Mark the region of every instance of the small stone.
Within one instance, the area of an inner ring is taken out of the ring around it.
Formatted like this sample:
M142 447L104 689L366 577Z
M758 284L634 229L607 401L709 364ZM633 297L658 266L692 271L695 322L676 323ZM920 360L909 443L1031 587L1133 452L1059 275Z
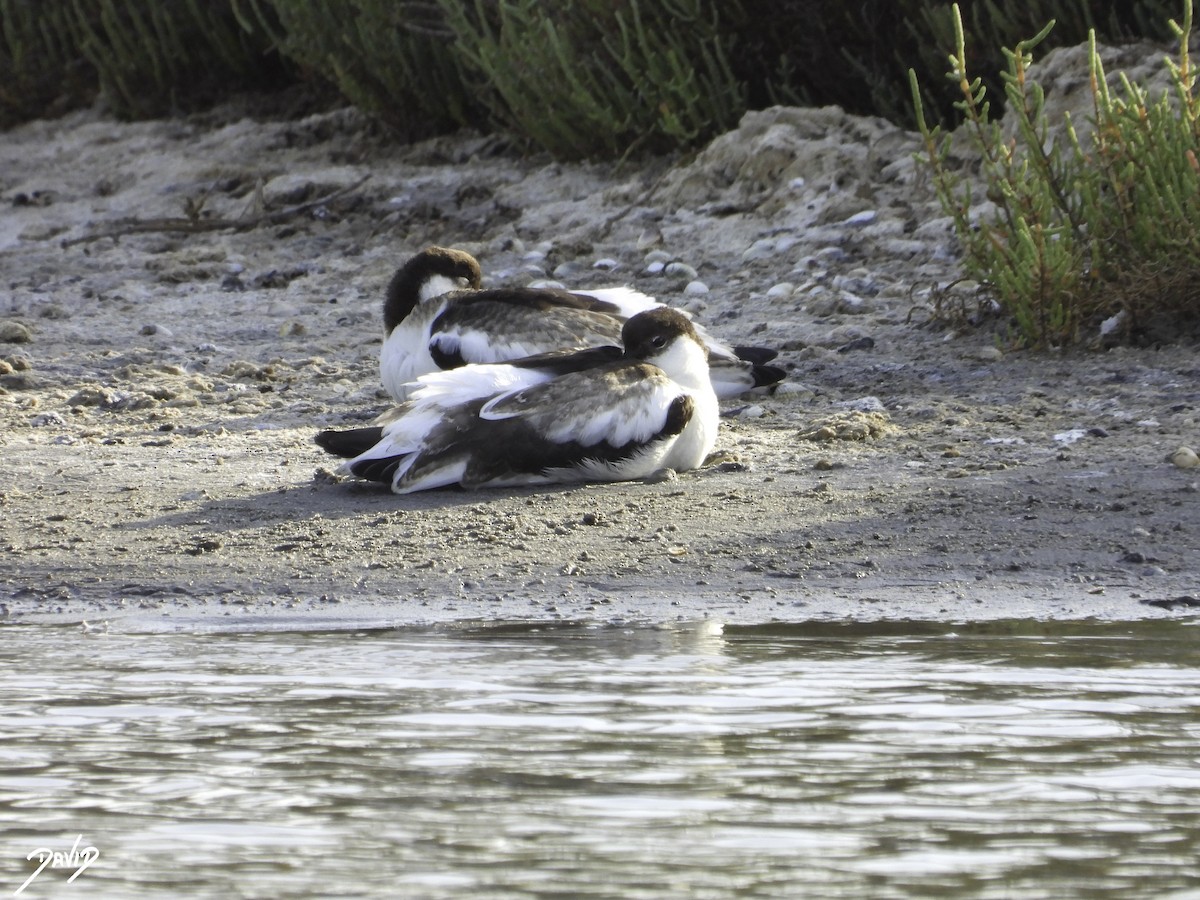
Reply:
M0 320L0 342L17 344L20 343L28 343L32 341L32 333L28 327L21 323L14 320Z
M874 349L875 344L874 339L868 336L861 336L837 348L837 353L846 354L854 351Z
M693 296L704 295L709 293L709 288L704 282L697 280L692 280L684 287L684 293Z
M771 394L776 397L789 396L795 399L810 399L815 396L815 390L809 385L800 382L784 381L777 385Z
M665 263L659 261L655 261L648 264L644 270L644 274L655 275L662 273L665 267Z
M776 246L775 241L768 239L760 239L753 242L742 254L742 261L747 262L770 258L776 254Z
M654 249L646 254L645 259L646 263L662 263L664 266L672 261L671 255L665 251L660 249Z
M842 248L835 245L831 245L820 248L816 251L814 255L816 259L823 263L844 261L849 258L847 253Z
M593 264L593 268L599 269L607 271L612 271L620 267L619 261L611 258L602 258L597 260Z
M791 297L795 290L795 284L791 282L781 282L771 287L766 293L767 298L772 299L786 299Z
M642 231L637 240L637 249L642 250L662 244L664 240L661 230L656 227L649 227Z
M865 210L849 217L843 220L843 224L849 226L861 226L869 224L875 221L878 215L877 210Z
M1088 435L1087 430L1080 428L1076 428L1068 431L1060 432L1053 435L1053 439L1060 444L1069 445L1074 443Z
M1003 359L1003 355L1002 351L995 347L984 347L977 350L974 354L974 358L983 362L997 362Z
M1192 448L1185 446L1181 446L1171 453L1167 460L1177 467L1185 469L1200 466L1200 458Z
M876 396L866 396L857 399L837 402L833 405L846 409L861 412L881 412L885 410L883 403Z
M697 270L691 266L681 262L671 262L665 266L664 272L667 276L676 277L690 281L695 280L698 275Z

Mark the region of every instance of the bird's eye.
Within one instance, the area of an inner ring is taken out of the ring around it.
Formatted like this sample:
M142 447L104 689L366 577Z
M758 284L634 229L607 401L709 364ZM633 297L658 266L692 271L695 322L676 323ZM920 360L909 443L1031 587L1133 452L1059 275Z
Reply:
M656 335L651 338L651 342L654 347L659 348L666 346L666 337L662 335Z

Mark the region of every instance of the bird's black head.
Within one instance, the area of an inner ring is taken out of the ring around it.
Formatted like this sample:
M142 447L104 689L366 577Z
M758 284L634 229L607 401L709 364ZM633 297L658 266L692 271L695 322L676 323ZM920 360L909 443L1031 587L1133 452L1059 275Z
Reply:
M446 290L461 289L478 290L482 285L482 277L479 263L471 254L455 249L432 246L416 254L396 271L388 286L383 313L385 330L389 332L405 318L422 299L422 290L436 280L444 280Z
M627 357L642 360L648 360L662 353L676 340L686 336L698 344L703 345L691 321L682 312L664 307L660 307L635 315L626 321L622 330L622 339Z

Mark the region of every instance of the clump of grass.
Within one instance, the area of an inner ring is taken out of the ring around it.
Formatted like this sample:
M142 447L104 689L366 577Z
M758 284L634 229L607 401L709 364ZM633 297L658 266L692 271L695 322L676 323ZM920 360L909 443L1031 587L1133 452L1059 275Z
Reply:
M454 45L455 33L448 27L438 0L403 2L392 0L246 0L258 26L270 34L276 46L285 56L334 85L350 102L376 116L406 138L418 138L459 128L480 117L480 106L466 86L458 53Z
M142 118L201 107L239 89L260 88L278 80L279 65L268 55L269 44L264 33L250 31L240 23L230 0L71 0L67 15L73 44L96 71L101 90L116 115L127 118ZM55 9L55 0L46 0L46 5Z
M0 0L0 129L31 118L53 114L89 101L94 95L95 72L87 63L79 58L71 35L66 7L39 0Z
M576 0L554 5L538 0L476 0L475 4L441 0L447 23L456 34L456 48L473 74L472 83L495 123L561 158L610 157L684 147L734 125L746 107L745 88L732 74L727 57L728 41L717 6L710 0L663 0L653 3Z
M1155 98L1120 72L1120 91L1109 87L1092 31L1089 37L1090 78L1094 104L1094 129L1082 140L1068 114L1056 134L1045 112L1043 90L1029 75L1033 49L1049 34L1053 20L1033 38L1004 51L1009 65L1002 75L1009 114L1016 122L1015 137L1008 138L991 115L984 85L968 73L961 15L954 4L955 47L948 76L959 89L964 125L953 135L926 124L917 76L909 70L913 101L934 185L964 249L964 269L992 290L1002 310L1013 319L1017 340L1033 347L1058 347L1097 337L1157 338L1197 326L1200 316L1196 286L1200 279L1200 175L1200 102L1187 46L1192 24L1192 1L1186 0L1182 24L1169 23L1179 43L1178 60L1168 60L1173 90ZM948 163L954 139L965 139L979 156L986 193L995 213L978 215L970 183Z

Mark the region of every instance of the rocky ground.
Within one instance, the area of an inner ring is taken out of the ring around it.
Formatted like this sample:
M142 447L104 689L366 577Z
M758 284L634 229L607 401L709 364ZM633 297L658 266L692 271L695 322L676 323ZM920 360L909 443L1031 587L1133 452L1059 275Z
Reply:
M89 111L0 134L0 613L8 623L52 620L114 628L297 627L487 619L552 619L660 622L709 616L727 622L822 619L1183 616L1200 604L1200 471L1167 461L1178 446L1199 444L1200 370L1194 345L1038 355L1010 350L992 322L971 326L978 300L959 277L950 230L913 158L916 138L886 123L821 109L759 111L693 158L626 165L564 165L522 156L494 139L465 135L396 148L349 109L292 121L256 121L232 105L194 118L124 124ZM716 464L667 482L397 495L338 478L311 438L318 428L363 422L386 406L376 370L383 286L398 262L431 242L475 251L491 285L554 280L573 287L625 283L687 308L730 342L774 345L791 374L777 393L728 404ZM190 231L166 230L191 215Z

